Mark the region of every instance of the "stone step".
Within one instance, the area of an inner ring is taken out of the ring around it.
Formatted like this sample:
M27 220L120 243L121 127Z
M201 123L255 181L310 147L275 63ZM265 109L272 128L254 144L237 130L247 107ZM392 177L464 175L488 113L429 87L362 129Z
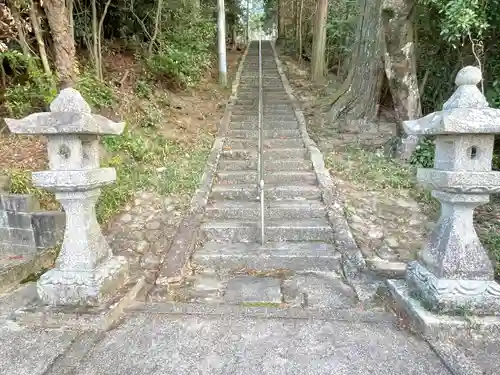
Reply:
M272 92L281 93L285 93L282 83L280 78L275 78L271 76L266 77L262 77L267 81L262 85L263 90L268 90ZM238 95L241 91L246 92L256 91L259 89L258 76L254 77L250 77L244 80L240 80L240 86L238 90Z
M326 218L326 208L321 201L305 200L304 201L294 200L288 201L285 200L281 201L271 201L265 202L264 214L266 219L270 220L283 219L299 219L322 218ZM260 202L218 201L207 205L205 214L207 218L218 219L229 219L258 220L260 217Z
M235 243L222 245L215 242L207 242L193 254L193 263L207 269L219 269L234 270L249 269L263 271L279 269L286 269L294 271L305 271L328 272L338 270L341 256L332 244L321 242L269 242L264 245L253 243Z
M309 160L295 159L286 159L282 160L265 161L264 165L264 171L312 171L312 164ZM242 160L238 160L222 159L219 162L219 170L229 171L252 170L257 170L257 159Z
M284 112L289 112L294 113L294 107L290 104L285 104L269 105L263 104L263 111L264 115L268 114ZM232 114L245 114L250 112L254 112L258 111L258 105L254 105L252 106L241 106L233 107Z
M290 98L283 96L278 97L269 95L271 97L263 98L263 105L266 105L266 107L275 106L282 106L291 105ZM235 106L240 107L246 107L250 108L254 107L254 108L258 106L258 97L254 97L253 95L250 95L246 97L238 97L237 102L236 100Z
M267 277L244 275L238 275L228 281L223 293L223 300L228 304L250 304L261 303L274 306L279 306L283 301L283 296L281 292L281 282L279 278L273 277Z
M293 121L297 121L294 113L287 113L285 114L271 114L263 117L263 122ZM233 123L239 123L243 122L258 123L258 113L253 114L241 115L231 115L231 121L230 128Z
M297 120L294 112L290 112L292 113L280 114L274 114L264 115L263 118L263 123L269 122L286 121L291 121L296 122Z
M264 174L264 182L267 184L295 184L293 183L308 185L317 185L317 179L315 173L311 171L288 171L286 172L275 172ZM217 174L218 183L227 185L234 184L246 184L257 183L257 172L243 171L219 171Z
M294 110L293 106L289 105L278 105L274 106L269 106L263 107L263 113L264 117L275 114L279 115L290 114L294 115ZM238 108L234 108L231 113L234 116L245 115L245 116L249 115L252 116L256 114L258 115L258 106L247 106L242 109L240 105Z
M304 147L303 139L299 138L291 138L287 139L267 139L263 140L263 146L265 149L270 148L299 148ZM253 148L257 149L258 145L258 139L245 140L236 138L227 138L225 142L224 147L235 149L244 149Z
M265 99L265 103L268 105L279 105L290 104L290 98L286 98L284 97L280 99L278 98L269 99ZM235 105L242 105L246 106L257 105L258 102L256 98L248 98L246 99L238 99L235 101Z
M264 99L269 99L278 100L276 99L290 100L290 98L284 89L276 90L269 89L263 88L263 95L267 97ZM245 90L238 91L237 99L241 100L258 99L258 87L252 88L248 88Z
M268 79L264 82L263 80L263 86L268 87L274 88L278 88L278 85L282 85L282 81L279 75L280 74L276 74L276 69L273 73L270 68L269 70L263 71L263 78ZM255 72L249 72L248 76L241 76L240 82L243 82L243 84L246 84L258 86L259 82L258 81L258 66Z
M258 87L251 89L247 87L244 88L242 88L238 89L238 98L242 99L241 98L254 95L257 97L258 95ZM263 92L267 95L282 95L280 96L285 97L286 93L282 87L278 89L273 89L266 86L266 87L263 88Z
M294 220L290 221L284 220L280 220L274 221L270 220L266 221L265 233L267 241L275 242L288 241L316 241L333 242L333 231L326 219L307 219L305 220ZM225 221L212 221L202 224L201 229L204 235L205 241L236 242L256 242L260 237L260 221L223 220Z
M275 148L274 149L264 150L263 156L264 160L290 159L291 158L306 158L307 154L307 150L304 148L286 148L281 149ZM227 149L223 150L221 156L227 159L242 159L257 158L257 149Z
M281 117L287 115L291 115L295 120L295 113L293 108L281 109L274 110L273 107L269 107L263 110L263 119L267 119L272 116L276 115ZM237 110L231 112L232 117L239 116L258 116L258 108L255 106L249 106L248 108Z
M262 125L264 130L279 129L298 129L299 126L298 123L293 115L287 116L288 120L278 121L269 121L263 120ZM232 121L230 125L230 129L241 130L258 130L258 121L250 121L240 122Z
M271 130L264 130L263 135L265 139L274 139L297 138L301 138L301 134L299 129L273 129ZM236 130L230 129L227 134L228 137L234 138L253 139L257 139L259 134L258 130Z
M268 184L264 190L264 196L266 200L320 200L322 196L319 187L312 185L274 185ZM214 200L226 199L230 200L257 201L259 200L256 184L223 185L217 184L213 186L210 198Z

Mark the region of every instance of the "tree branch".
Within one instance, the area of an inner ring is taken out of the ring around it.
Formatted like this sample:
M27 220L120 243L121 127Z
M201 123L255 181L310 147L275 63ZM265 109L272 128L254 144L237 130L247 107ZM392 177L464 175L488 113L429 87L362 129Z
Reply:
M157 0L157 9L155 19L155 24L154 31L149 44L148 51L151 56L153 48L153 47L157 37L159 29L161 16L162 4L162 0Z

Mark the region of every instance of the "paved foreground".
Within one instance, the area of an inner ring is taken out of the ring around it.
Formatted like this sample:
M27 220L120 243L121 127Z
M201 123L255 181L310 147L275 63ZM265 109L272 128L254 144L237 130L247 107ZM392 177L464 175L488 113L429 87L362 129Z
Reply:
M290 101L281 83L271 46L264 43L264 106L267 183L268 244L258 244L259 230L258 202L256 198L256 104L254 99L257 63L257 43L251 46L242 77L241 95L236 103L218 172L218 183L214 186L202 229L203 243L193 257L195 271L174 299L170 293L152 295L144 302L137 302L130 307L117 327L107 332L61 329L34 329L12 320L12 311L25 305L36 294L33 285L24 286L15 295L0 297L0 375L126 375L192 375L196 374L259 375L289 374L294 375L449 375L453 374L426 342L404 330L396 328L393 315L372 304L361 303L353 288L344 280L340 267L340 252L335 246L334 232L326 217L326 209Z
M276 319L226 316L183 316L166 314L142 313L135 316L129 316L121 326L103 335L59 330L43 330L0 328L0 374L34 375L47 374L103 375L112 374L148 375L221 374L315 374L319 375L348 374L366 375L385 374L446 375L451 374L425 342L402 331L396 330L391 322L373 322L369 323L335 320L331 321L300 319Z

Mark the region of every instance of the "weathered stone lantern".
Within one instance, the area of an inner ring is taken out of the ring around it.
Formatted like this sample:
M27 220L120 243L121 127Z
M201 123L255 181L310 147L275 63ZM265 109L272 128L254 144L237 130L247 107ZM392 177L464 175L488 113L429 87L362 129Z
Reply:
M114 256L101 231L96 218L95 205L102 186L112 183L116 178L115 168L99 168L99 145L98 136L106 134L118 135L123 132L124 124L113 122L101 116L92 114L89 106L76 90L70 88L62 90L50 106L51 112L35 113L21 120L5 119L11 132L22 134L41 134L48 138L48 151L50 171L33 172L32 177L34 185L55 192L56 199L61 202L66 213L66 223L63 244L54 269L50 270L39 279L37 287L39 297L49 305L81 305L96 306L102 304L123 284L127 270L127 263L124 257Z
M432 190L432 195L441 202L441 216L427 243L418 256L418 260L408 264L406 275L407 288L412 299L420 301L424 308L438 314L463 315L464 311L477 315L495 315L500 313L500 285L494 281L494 271L490 260L476 233L473 223L473 214L476 207L489 201L489 193L496 193L500 191L500 172L492 172L492 160L494 140L494 134L500 133L500 110L489 108L487 101L476 85L482 80L480 69L469 66L462 69L458 74L455 82L458 88L449 100L443 105L443 110L413 121L405 121L404 126L408 133L422 135L436 135L436 148L434 169L419 169L417 177L420 182Z

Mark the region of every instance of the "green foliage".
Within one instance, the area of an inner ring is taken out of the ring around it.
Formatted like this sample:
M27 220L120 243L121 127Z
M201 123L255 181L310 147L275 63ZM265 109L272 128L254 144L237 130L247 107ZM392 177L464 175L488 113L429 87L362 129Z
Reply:
M481 36L488 26L486 15L486 7L483 1L477 0L422 0L422 3L428 7L434 7L440 14L441 35L444 40L453 42L458 41L465 36Z
M31 171L15 169L6 171L10 179L10 192L16 194L28 194L32 195L38 199L40 203L41 207L48 209L53 209L58 207L58 205L55 201L55 198L53 194L43 189L40 189L34 186L33 185L31 179Z
M387 157L382 152L372 152L356 147L347 147L340 153L331 153L327 158L325 162L329 168L333 168L335 171L346 175L349 174L349 180L361 183L365 182L370 184L371 188L384 189L388 188L399 189L408 189L413 187L415 182L414 173L414 168L411 166L403 166Z
M356 9L357 5L356 1L350 0L337 1L330 1L328 10L327 31L326 54L328 58L329 67L344 61L349 58L355 29L357 21Z
M93 109L98 109L108 107L117 101L112 89L103 82L97 79L93 70L89 69L84 71L80 75L76 84L76 88L81 94Z
M121 136L106 136L102 138L102 142L106 149L108 151L112 153L119 153L129 159L128 162L151 162L155 159L153 148L150 140L134 134L128 127Z
M430 136L425 138L421 139L415 151L412 155L410 161L411 164L417 167L424 168L431 168L434 166L435 150L435 146L434 141Z
M176 14L180 19L175 27L169 27L165 28L159 37L159 46L156 52L152 56L147 59L147 66L151 73L157 78L165 78L182 86L190 86L196 83L201 79L203 74L211 65L214 54L213 55L216 33L216 26L212 19L202 15L190 15L177 11Z
M147 99L151 97L153 93L153 88L151 84L147 81L143 79L138 79L135 84L134 89L134 91L137 96L138 97L142 99Z
M50 103L56 96L58 91L54 77L46 74L40 68L39 59L24 55L18 51L12 50L0 54L0 61L6 60L10 68L14 70L12 74L14 81L5 88L3 108L4 107L8 116L19 117L24 116L37 111L45 111ZM90 70L85 70L79 77L76 87L91 106L92 108L97 109L107 107L113 104L116 100L112 89L104 83L96 79L94 73Z
M6 63L12 71L10 84L5 88L3 104L4 110L8 116L15 117L20 117L36 111L44 111L49 103L55 98L57 92L54 78L45 74L41 68L39 58L24 55L20 52L15 50L9 50L5 52L0 52L0 64Z
M102 143L106 150L113 156L103 165L117 168L117 183L102 188L102 193L97 204L97 216L100 223L107 222L131 198L135 191L143 189L153 189L163 194L175 194L179 195L192 194L198 185L211 144L211 138L202 138L194 145L187 145L165 139L159 134L143 129L128 127L121 136L106 136L102 138Z
M495 139L493 154L492 167L492 169L496 171L500 171L500 137L496 136Z
M346 147L340 152L333 152L326 158L325 163L327 167L332 169L342 178L361 186L366 189L371 189L384 190L388 189L401 190L408 190L415 199L427 204L426 212L432 216L437 212L439 206L428 190L424 190L418 184L416 180L416 170L414 166L400 163L387 157L380 150L375 152L355 147Z

